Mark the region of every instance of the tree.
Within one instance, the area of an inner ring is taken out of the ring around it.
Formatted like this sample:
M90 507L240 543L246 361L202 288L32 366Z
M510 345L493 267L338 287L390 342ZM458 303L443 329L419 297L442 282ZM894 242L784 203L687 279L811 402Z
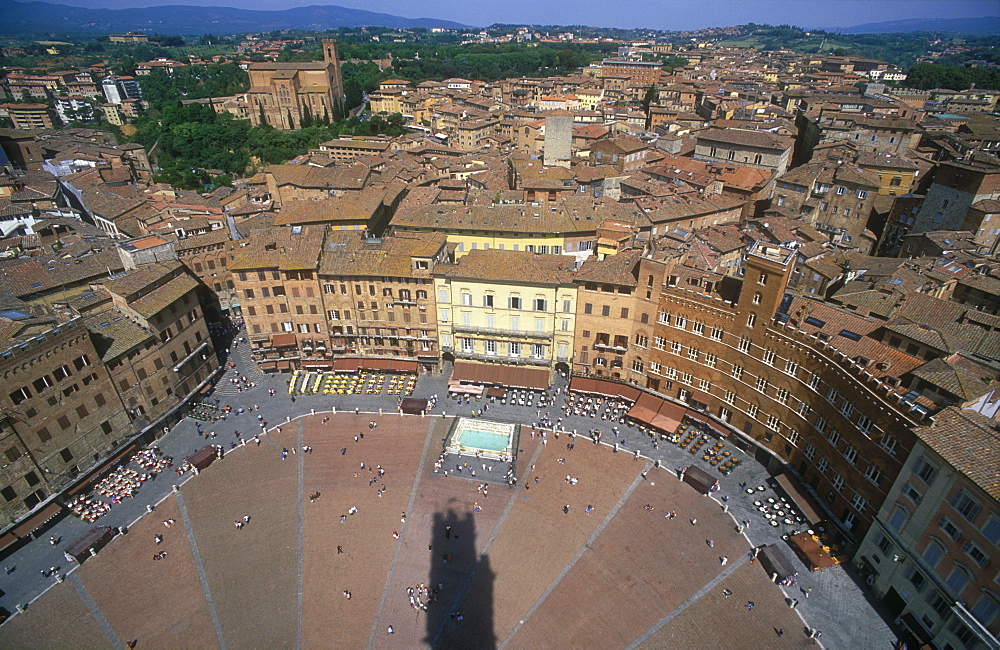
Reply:
M295 128L295 123L292 115L289 108L287 110L288 128L292 130L296 129Z
M264 108L262 103L258 103L259 113L259 123L262 125L267 125L268 123L265 113Z

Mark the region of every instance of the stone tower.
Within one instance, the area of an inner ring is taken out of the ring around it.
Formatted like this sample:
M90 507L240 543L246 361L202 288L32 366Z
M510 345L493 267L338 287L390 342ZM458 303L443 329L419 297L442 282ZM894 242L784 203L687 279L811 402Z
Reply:
M338 56L337 43L335 39L323 39L322 41L324 62L332 66L330 73L330 88L334 96L338 101L343 102L345 98L340 61Z

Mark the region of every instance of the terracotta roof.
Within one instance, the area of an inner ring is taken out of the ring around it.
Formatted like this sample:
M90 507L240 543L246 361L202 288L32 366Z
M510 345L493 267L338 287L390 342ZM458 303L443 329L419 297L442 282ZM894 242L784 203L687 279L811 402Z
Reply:
M572 281L574 258L561 255L542 255L530 252L492 249L470 251L453 265L439 265L434 275L455 279L469 279L485 281L511 282L517 284L551 285L566 284Z
M915 435L953 467L982 489L994 499L1000 499L1000 427L999 423L977 412L956 407L950 407L936 414L932 424L914 429Z
M627 250L599 261L594 256L588 257L576 274L575 281L579 284L590 282L634 287L638 286L637 274L638 264L642 256L642 250Z
M95 347L105 362L111 361L141 345L153 338L152 333L147 331L115 310L111 309L88 315L84 320L85 325L94 335Z
M253 231L249 239L240 241L240 247L233 252L234 260L229 264L230 271L256 270L268 268L273 269L290 270L317 269L319 262L319 258L323 243L325 226L295 226Z
M167 308L189 292L194 291L199 283L193 278L185 274L180 274L164 284L144 295L137 300L129 302L129 306L138 313L146 317L151 317Z
M737 129L726 129L710 128L696 134L696 139L765 149L788 150L794 143L794 137L781 135L764 131Z

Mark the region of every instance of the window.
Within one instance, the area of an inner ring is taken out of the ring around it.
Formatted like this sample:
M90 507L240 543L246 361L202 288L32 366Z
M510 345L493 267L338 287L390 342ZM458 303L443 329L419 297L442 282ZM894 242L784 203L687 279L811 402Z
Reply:
M754 294L752 301L753 305L760 305L761 303L761 295L759 292Z
M545 357L546 346L543 344L532 344L532 357L536 359L544 359Z
M700 356L700 351L696 348L692 347L688 347L688 358L694 361L698 361Z
M855 464L857 459L858 451L854 446L848 445L843 454L846 460L853 465Z
M641 373L644 371L644 367L642 359L634 359L632 365L632 369L634 372Z
M767 284L768 275L765 273L760 273L758 279L758 284L763 286Z
M680 355L683 349L683 345L677 341L671 341L671 351L673 354Z
M508 342L509 357L520 357L521 353L521 342Z
M778 402L784 405L787 405L789 397L789 390L782 388L778 388L776 391L776 398Z
M607 317L611 316L610 315L610 307L609 305L605 305L603 306L602 307L602 316Z
M819 375L810 373L808 382L808 386L813 389L816 390L820 387L821 380Z
M816 450L813 444L807 442L805 448L804 452L806 456L810 459L814 459Z
M752 404L747 407L747 415L752 418L756 418L759 411L759 407Z
M674 326L680 329L686 329L687 321L686 317L682 316L677 316L674 320Z
M804 402L800 402L797 408L797 412L800 416L807 419L811 412L811 408L808 404Z
M990 516L982 528L981 531L985 538L995 546L1000 544L1000 517L994 514Z
M461 304L464 306L472 306L472 297L471 293L462 292L461 295Z
M657 322L669 325L670 323L670 317L668 313L660 311L662 312L658 312L657 318Z
M738 345L739 351L745 353L749 353L751 345L750 339L743 337L740 341Z
M878 485L882 476L882 472L877 468L873 465L869 465L865 471L865 476L875 484Z
M852 505L858 513L863 515L868 507L868 501L859 494L855 494L852 500Z
M9 396L11 400L15 405L20 403L31 397L31 394L28 388L26 386L18 389L10 393Z
M969 572L957 562L949 575L944 581L959 597L971 579Z
M898 444L897 440L888 434L884 434L878 441L879 446L883 448L889 455L895 456L897 450Z
M960 489L955 494L950 501L951 505L967 520L971 522L977 517L981 509L980 504L966 493L964 489Z
M871 419L864 415L860 415L856 423L860 431L867 436L870 434L873 424Z
M981 568L985 568L989 562L989 556L976 544L970 540L966 540L962 545L961 549Z
M836 448L839 443L841 439L841 435L835 429L831 429L827 434L827 438L831 445Z
M666 345L666 340L664 337L656 336L654 338L654 347L659 350L664 350Z
M738 380L742 380L743 375L745 370L740 366L735 366L735 364L732 368L732 376Z
M508 299L509 309L516 310L522 310L522 301L520 297L513 296Z
M662 366L659 362L650 362L650 372L653 374L661 374Z
M714 368L716 367L718 358L717 355L710 353L706 353L705 358L705 364L707 367Z
M723 337L723 330L717 327L713 327L710 334L710 338L717 341L722 341Z
M835 193L838 195L845 195L847 190L846 189L846 188L841 186L837 186L835 189Z
M832 487L839 492L841 491L845 483L845 480L841 474L835 473L831 482Z
M729 404L735 404L736 398L736 393L727 390L724 399L725 402Z
M891 541L883 534L879 533L879 540L877 546L882 553L887 554L891 553L894 547Z
M474 353L474 340L469 338L460 338L461 347L462 353Z
M821 474L825 475L827 470L829 467L829 462L825 457L821 457L817 463L817 469Z
M888 523L890 527L898 532L900 531L906 523L909 517L909 512L905 509L899 506L896 506L893 511Z
M494 294L485 294L483 297L483 307L492 309L494 306Z
M689 385L693 383L693 377L691 373L682 373L681 378L681 382L685 384L689 384Z
M636 334L635 339L635 343L638 347L647 348L648 346L648 337L640 334Z
M763 362L769 365L773 365L776 356L774 351L770 350L765 350L762 358Z
M972 608L971 612L976 619L986 626L990 625L998 614L998 603L996 595L992 593L983 593L976 605Z
M960 529L949 519L945 516L941 516L938 521L937 524L944 534L954 541L957 541L961 533Z
M539 311L543 312L547 310L547 301L542 298L536 298L533 303L534 307L534 311Z
M706 393L709 393L711 389L711 381L704 379L699 379L699 386L700 390Z
M702 322L696 321L692 323L691 330L695 333L699 335L704 335L705 324Z
M778 417L771 415L767 416L767 427L775 431L778 431L780 426L780 421Z
M939 470L925 458L927 457L922 457L916 461L914 468L914 473L929 487L931 486Z
M901 494L905 496L912 501L915 505L919 505L922 501L922 493L909 483L905 483L901 489Z
M758 377L756 380L756 389L760 392L766 392L769 386L768 381L762 377Z
M756 319L756 315L754 314L749 314L748 318L747 319L747 327L753 327L755 324Z

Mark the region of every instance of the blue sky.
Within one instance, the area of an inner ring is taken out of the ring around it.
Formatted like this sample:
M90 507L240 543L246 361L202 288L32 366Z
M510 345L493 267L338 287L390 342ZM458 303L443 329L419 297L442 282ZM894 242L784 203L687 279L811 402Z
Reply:
M679 30L750 23L791 24L806 28L828 28L847 27L858 24L912 18L948 18L977 17L1000 14L1000 4L995 0L501 0L339 0L332 2L317 0L139 0L53 0L62 4L99 8L113 8L175 4L229 6L251 9L280 9L319 4L331 4L410 17L428 17L452 20L469 25L488 25L497 22L535 24L582 24L611 27L648 27L658 29Z

